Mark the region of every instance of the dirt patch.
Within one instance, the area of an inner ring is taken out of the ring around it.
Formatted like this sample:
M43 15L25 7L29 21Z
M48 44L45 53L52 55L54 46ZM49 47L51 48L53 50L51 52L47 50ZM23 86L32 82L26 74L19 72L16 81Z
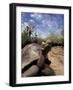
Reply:
M63 46L55 46L53 47L52 47L50 51L48 53L48 58L51 62L50 67L51 68L53 69L56 75L64 75L64 50Z

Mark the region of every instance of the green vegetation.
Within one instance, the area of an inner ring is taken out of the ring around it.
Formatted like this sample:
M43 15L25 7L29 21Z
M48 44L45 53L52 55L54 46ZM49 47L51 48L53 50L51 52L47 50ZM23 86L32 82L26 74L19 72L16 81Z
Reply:
M64 36L60 36L52 35L54 36L50 36L46 38L46 42L47 44L51 44L54 45L52 44L57 45L64 45Z
M28 25L30 26L26 26L25 30L21 33L22 46L22 48L26 45L32 43L36 43L41 44L43 42L41 41L45 41L41 38L39 38L37 34L36 35L36 31L34 34L34 31L32 27L32 25Z
M30 26L26 26L25 30L21 33L22 47L22 48L26 45L32 43L37 43L41 45L43 41L45 44L48 44L48 46L52 46L56 45L54 46L61 45L63 46L64 44L64 36L62 34L61 36L59 35L60 36L55 35L51 35L44 39L43 40L40 36L39 38L38 36L35 31L35 34L34 31L32 27L32 25L28 25ZM34 35L33 36L33 34L34 34Z

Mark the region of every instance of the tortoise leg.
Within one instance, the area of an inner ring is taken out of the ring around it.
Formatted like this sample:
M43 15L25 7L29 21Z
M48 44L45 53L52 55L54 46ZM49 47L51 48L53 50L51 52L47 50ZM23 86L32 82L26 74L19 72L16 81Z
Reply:
M50 66L47 65L49 64L44 64L44 67L41 71L42 74L46 76L51 76L55 75L54 69L53 71L50 67Z
M37 75L37 74L39 70L38 66L34 65L32 66L22 74L22 77L31 77Z

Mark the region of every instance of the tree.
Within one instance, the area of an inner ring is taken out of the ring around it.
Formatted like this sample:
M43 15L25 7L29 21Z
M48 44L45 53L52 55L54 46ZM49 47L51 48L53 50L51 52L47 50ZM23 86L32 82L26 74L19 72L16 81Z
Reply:
M29 26L26 26L25 30L23 31L21 35L22 41L22 48L27 44L32 42L32 37L31 36L33 32L33 29L31 24L27 25Z

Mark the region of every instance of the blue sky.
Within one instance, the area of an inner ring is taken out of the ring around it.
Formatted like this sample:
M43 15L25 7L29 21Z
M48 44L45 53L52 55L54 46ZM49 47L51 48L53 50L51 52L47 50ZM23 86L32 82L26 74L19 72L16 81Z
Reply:
M36 32L39 37L45 38L50 35L54 34L55 35L61 35L61 33L64 29L64 15L62 14L57 14L43 13L33 13L21 12L21 28L22 32L24 29L25 31L26 25L27 27L30 22L34 28L33 27L34 32Z

